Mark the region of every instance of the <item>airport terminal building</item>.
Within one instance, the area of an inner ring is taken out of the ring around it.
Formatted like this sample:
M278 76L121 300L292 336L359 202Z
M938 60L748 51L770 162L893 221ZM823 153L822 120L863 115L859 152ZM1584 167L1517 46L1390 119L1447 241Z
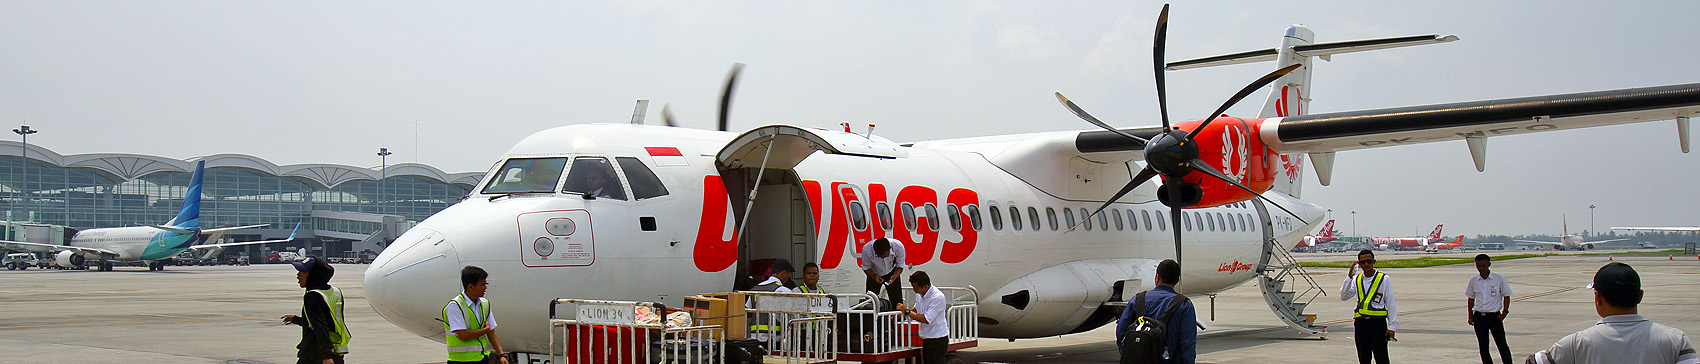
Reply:
M378 252L409 226L461 200L485 173L481 172L448 173L421 163L398 163L376 168L331 164L277 165L262 158L243 154L220 154L184 159L135 154L105 153L66 155L32 144L26 147L17 141L0 141L0 216L0 220L68 226L77 230L165 223L178 212L196 162L206 161L202 195L201 223L203 228L239 225L274 224L269 227L239 230L220 238L226 242L284 238L298 222L302 225L296 241L225 252L226 257L241 254L257 259L266 251L308 249L310 254L339 257L363 251Z

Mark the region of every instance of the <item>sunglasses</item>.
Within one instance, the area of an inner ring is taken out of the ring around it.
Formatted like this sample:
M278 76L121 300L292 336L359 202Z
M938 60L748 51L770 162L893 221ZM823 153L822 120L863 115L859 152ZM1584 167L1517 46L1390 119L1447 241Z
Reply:
M1360 260L1359 263L1362 264L1373 264L1377 261L1374 259L1368 259L1366 260Z

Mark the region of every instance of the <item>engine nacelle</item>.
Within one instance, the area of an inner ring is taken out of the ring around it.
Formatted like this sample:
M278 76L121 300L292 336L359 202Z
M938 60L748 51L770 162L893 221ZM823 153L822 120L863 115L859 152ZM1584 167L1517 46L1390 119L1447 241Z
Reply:
M1307 236L1309 235L1303 237L1303 243L1308 247L1312 247L1316 246L1317 242L1317 238L1313 236Z
M75 268L82 267L85 261L84 257L76 251L66 250L55 254L53 260L56 266L68 268Z
M1230 178L1234 179L1260 193L1269 190L1273 185L1279 168L1275 164L1280 156L1272 149L1265 145L1259 135L1263 119L1245 119L1233 117L1221 117L1212 122L1194 138L1199 152L1198 158ZM1202 196L1195 204L1183 206L1189 208L1206 208L1255 199L1256 195L1200 172L1195 172L1182 177L1183 181L1199 185L1202 189ZM1179 130L1190 131L1203 121L1189 121L1174 124Z

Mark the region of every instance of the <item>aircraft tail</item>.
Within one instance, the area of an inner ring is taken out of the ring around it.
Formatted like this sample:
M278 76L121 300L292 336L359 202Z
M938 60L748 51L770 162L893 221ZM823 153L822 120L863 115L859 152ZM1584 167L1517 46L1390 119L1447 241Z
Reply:
M1425 35L1325 43L1314 43L1315 34L1304 25L1292 25L1286 29L1280 47L1167 63L1166 69L1175 70L1268 61L1277 61L1276 69L1298 64L1303 65L1271 83L1272 88L1258 117L1268 118L1304 115L1309 113L1312 59L1319 57L1325 61L1331 61L1331 55L1454 41L1460 39L1453 35ZM1283 154L1278 157L1282 167L1271 189L1296 197L1300 196L1305 155ZM1334 153L1330 152L1310 154L1320 184L1326 186L1330 184Z
M1322 228L1319 234L1320 238L1333 238L1333 225L1336 220L1328 220Z
M1438 242L1443 240L1442 234L1443 224L1438 224L1436 228L1431 233L1428 237L1427 241Z
M196 164L195 170L191 177L190 185L184 197L182 206L178 214L165 225L166 226L185 229L199 227L200 204L202 188L204 165L205 161L201 161Z

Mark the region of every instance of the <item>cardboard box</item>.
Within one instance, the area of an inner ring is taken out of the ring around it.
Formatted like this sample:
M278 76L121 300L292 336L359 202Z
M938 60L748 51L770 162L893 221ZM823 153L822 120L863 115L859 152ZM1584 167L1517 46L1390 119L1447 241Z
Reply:
M728 340L739 340L748 338L748 328L744 304L747 295L741 293L733 292L731 293L713 293L686 297L684 301L685 308L690 311L700 325L721 325L724 329Z

